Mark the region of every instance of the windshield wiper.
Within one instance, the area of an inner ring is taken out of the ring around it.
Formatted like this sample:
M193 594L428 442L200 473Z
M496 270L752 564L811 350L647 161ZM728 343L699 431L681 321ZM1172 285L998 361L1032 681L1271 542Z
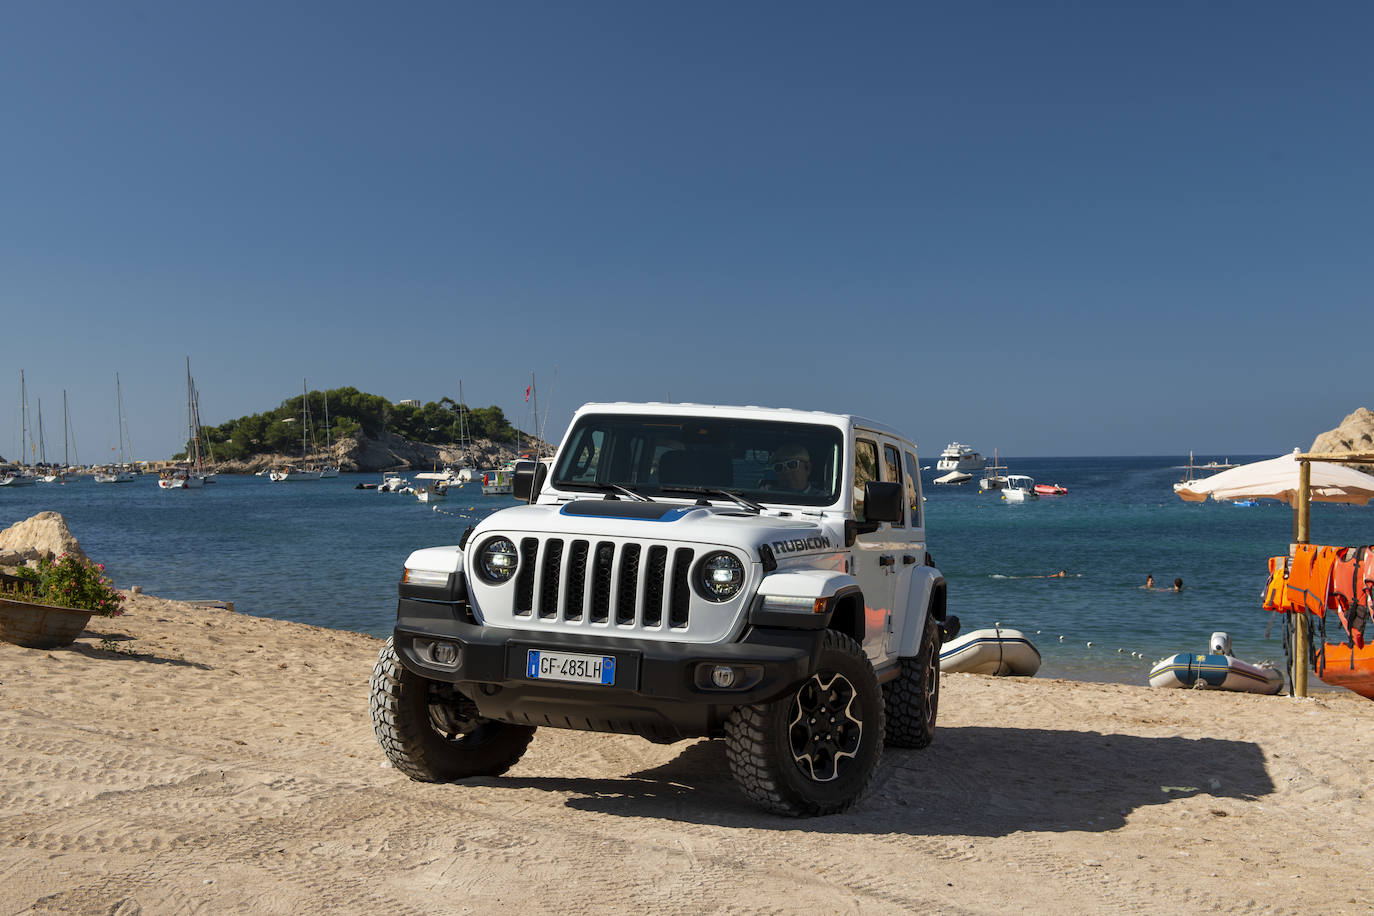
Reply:
M660 486L660 492L681 492L705 495L714 495L728 498L743 507L756 512L762 512L765 506L741 496L737 492L725 489L695 486Z
M612 483L588 482L566 482L563 486L595 489L606 493L617 492L625 494L637 501L653 501L649 498L625 486Z

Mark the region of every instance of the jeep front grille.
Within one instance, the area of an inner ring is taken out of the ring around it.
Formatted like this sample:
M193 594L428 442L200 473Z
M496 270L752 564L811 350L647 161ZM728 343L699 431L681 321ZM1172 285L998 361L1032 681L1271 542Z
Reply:
M578 539L524 537L519 540L519 567L514 584L514 617L557 623L606 624L655 630L686 628L690 622L690 570L696 552L690 548L632 542L593 541Z

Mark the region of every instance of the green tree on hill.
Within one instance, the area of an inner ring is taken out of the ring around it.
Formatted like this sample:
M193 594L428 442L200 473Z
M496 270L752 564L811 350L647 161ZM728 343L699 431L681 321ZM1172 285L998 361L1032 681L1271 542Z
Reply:
M459 441L460 417L458 402L447 396L417 407L392 403L381 396L366 394L351 386L326 391L313 391L287 399L272 411L245 416L205 429L213 455L220 460L243 460L259 454L299 452L302 438L303 397L309 407L311 427L320 448L324 445L325 400L327 396L331 440L336 441L359 434L374 439L387 432L428 445ZM465 405L468 434L475 439L485 438L500 442L510 441L523 434L510 424L500 407L471 408Z

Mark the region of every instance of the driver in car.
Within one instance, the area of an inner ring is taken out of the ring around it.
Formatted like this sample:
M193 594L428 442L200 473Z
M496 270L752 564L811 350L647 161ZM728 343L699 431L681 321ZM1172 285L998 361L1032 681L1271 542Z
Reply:
M799 493L811 491L810 476L812 465L809 452L804 446L790 442L779 447L771 457L770 466L775 476L775 480L772 484L772 489Z

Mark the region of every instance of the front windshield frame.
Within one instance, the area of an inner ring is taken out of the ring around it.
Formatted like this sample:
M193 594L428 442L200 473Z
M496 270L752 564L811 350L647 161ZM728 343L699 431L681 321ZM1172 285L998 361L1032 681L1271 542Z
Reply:
M690 416L662 414L589 413L578 418L568 435L551 472L549 485L563 492L606 493L608 486L621 486L655 499L692 500L692 495L676 488L701 488L700 497L729 501L709 491L729 491L760 504L824 507L834 505L839 499L844 472L845 432L835 424L721 416ZM806 454L810 466L803 489L796 489L801 466L786 466L799 454ZM774 463L783 467L783 478L773 469Z

